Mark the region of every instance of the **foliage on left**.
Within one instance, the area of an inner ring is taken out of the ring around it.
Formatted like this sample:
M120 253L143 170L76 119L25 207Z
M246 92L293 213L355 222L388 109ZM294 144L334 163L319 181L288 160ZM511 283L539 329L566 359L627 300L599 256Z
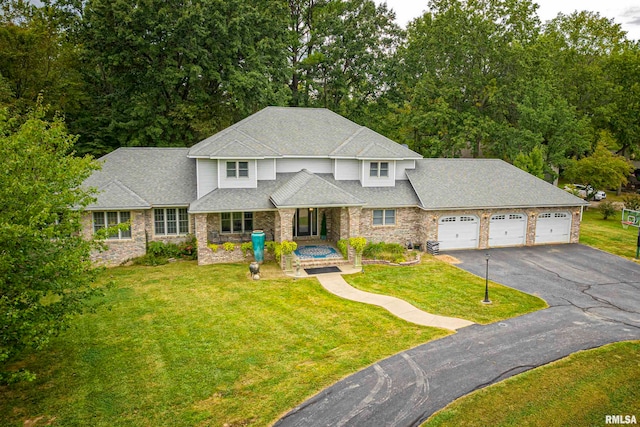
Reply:
M99 166L91 157L74 157L72 150L76 137L68 134L62 119L58 117L49 122L44 120L46 109L39 103L25 118L10 117L6 110L0 110L0 183L0 255L0 384L35 378L31 373L12 369L12 360L23 351L42 349L55 334L67 326L72 316L82 312L91 297L97 292L92 286L96 271L91 267L90 252L100 243L96 240L87 240L81 233L81 220L83 209L93 200L92 191L82 188L81 183Z

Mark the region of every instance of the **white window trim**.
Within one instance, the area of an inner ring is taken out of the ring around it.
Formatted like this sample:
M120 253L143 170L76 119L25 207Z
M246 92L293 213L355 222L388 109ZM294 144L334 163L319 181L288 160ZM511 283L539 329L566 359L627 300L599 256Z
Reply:
M153 217L153 230L154 236L184 236L190 234L190 225L191 227L188 211L186 207L178 207L174 208L154 208L152 213ZM169 222L167 212L169 210L175 210L175 217L176 233L168 233L168 224ZM163 222L164 232L158 233L156 225L156 211L161 211L159 210L163 211ZM180 231L180 213L181 209L185 211L187 216L187 231Z
M386 227L395 226L397 222L397 214L396 209L374 209L372 213L372 225L375 227ZM381 211L382 213L382 224L375 224L375 212L377 211ZM388 217L387 212L393 212L393 223L388 223Z
M225 175L227 179L250 179L250 172L249 162L241 160L242 161L225 161ZM244 168L241 170L246 170L246 176L240 176L241 167L240 169L240 163L246 163L246 169ZM230 164L234 165L233 172L234 170L234 175L230 176L229 173L231 169L229 169Z
M117 213L117 225L129 222L129 229L124 231L128 231L129 236L122 237L123 230L118 230L118 234L107 237L106 240L114 241L119 240L132 240L132 229L131 218L132 216L130 211L92 211L92 222L93 232L96 233L100 229L107 228L109 227L107 214L112 212ZM101 215L103 220L103 226L98 229L96 227L95 219L97 215ZM121 221L121 213L127 213L130 217L125 221Z
M385 178L383 179L389 178L390 166L390 162L386 162L378 161L374 162L372 161L369 165L369 177L372 178ZM382 169L382 165L386 163L386 167L384 170L386 171L386 175L381 175ZM374 172L374 164L375 166L375 174L371 173Z

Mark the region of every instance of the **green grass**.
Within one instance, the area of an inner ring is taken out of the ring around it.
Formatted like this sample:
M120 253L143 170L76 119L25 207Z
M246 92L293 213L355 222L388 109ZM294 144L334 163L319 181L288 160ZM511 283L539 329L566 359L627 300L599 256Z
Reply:
M492 282L489 283L489 291L492 304L488 305L480 303L484 297L485 279L473 275L428 255L424 255L421 264L407 267L394 267L375 265L365 266L365 274L347 275L343 276L348 283L359 289L370 292L398 297L429 313L467 319L477 323L485 324L520 315L547 307L546 303L538 298Z
M621 212L616 212L615 216L605 220L602 219L602 215L596 208L591 208L583 213L583 219L581 224L580 237L580 243L597 248L610 253L633 260L636 253L638 229L634 227L630 227L626 230L622 228L621 221Z
M34 382L0 388L0 426L22 426L28 420L41 420L35 425L76 426L177 426L268 425L284 412L345 376L393 354L447 334L445 330L418 326L399 320L383 309L338 298L324 291L315 279L295 280L285 278L275 266L266 267L265 280L251 281L247 265L196 266L195 262L180 262L158 267L123 267L106 270L101 283L114 282L115 286L105 291L104 304L93 313L83 315L46 350L26 358L16 366L28 368L38 375Z
M597 426L605 425L605 415L634 415L640 417L640 348L640 340L609 345L596 349L577 353L546 366L522 374L476 392L451 404L433 416L423 425L428 427L457 426Z

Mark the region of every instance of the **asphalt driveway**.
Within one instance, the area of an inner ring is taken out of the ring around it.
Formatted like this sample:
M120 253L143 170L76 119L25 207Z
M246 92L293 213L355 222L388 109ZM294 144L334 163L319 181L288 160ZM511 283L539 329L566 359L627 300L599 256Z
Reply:
M546 364L575 352L619 341L640 339L640 265L606 253L580 245L490 249L489 276L491 280L540 296L548 302L550 308L513 319L485 326L475 325L461 329L458 333L420 346L379 362L337 383L300 405L278 421L277 426L418 426L432 414L460 396L529 369ZM486 265L485 251L457 251L447 253L459 259L461 268L484 277Z

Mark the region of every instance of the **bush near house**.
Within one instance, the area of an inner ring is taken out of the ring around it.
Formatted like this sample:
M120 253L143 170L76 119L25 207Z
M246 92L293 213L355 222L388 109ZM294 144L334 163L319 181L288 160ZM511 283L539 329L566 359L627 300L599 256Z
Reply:
M384 260L395 263L405 262L409 259L415 259L415 253L406 250L404 246L396 243L391 243L379 242L377 243L368 243L364 249L363 256L367 259Z
M170 242L154 241L149 242L147 246L147 251L146 255L137 258L132 261L136 265L144 265L153 266L166 264L170 258L179 258L189 260L193 260L197 259L197 242L195 236L191 235L186 241L178 244Z

